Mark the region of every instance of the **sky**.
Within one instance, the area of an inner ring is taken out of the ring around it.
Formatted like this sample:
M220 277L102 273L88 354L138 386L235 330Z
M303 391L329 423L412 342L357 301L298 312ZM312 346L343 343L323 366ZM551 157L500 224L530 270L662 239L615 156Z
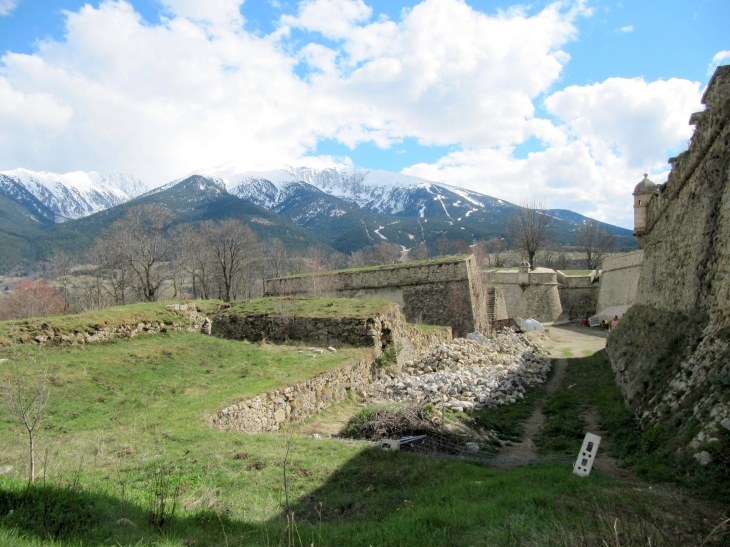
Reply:
M285 165L323 167L341 166L396 171L458 186L517 203L533 198L551 208L565 208L624 227L632 226L632 190L646 171L655 182L666 181L669 158L684 150L692 134L689 115L703 108L699 101L715 66L730 63L729 0L571 0L523 3L481 0L128 0L0 0L0 171L21 168L60 173L86 171L130 173L154 187L198 170L229 163L247 171Z

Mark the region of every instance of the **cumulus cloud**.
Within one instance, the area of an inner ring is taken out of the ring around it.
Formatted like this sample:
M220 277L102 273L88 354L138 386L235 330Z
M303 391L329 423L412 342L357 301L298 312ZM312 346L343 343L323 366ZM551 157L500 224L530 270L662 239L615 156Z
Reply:
M0 17L8 15L18 6L19 0L0 0Z
M319 140L335 138L352 147L369 140L385 149L408 137L426 145L456 145L457 150L430 165L413 165L407 172L459 185L518 202L527 192L546 198L552 206L570 207L615 222L636 176L647 169L662 173L666 152L688 137L687 117L699 99L699 84L678 80L651 82L615 78L591 86L569 87L543 100L551 119L536 118L535 103L554 88L569 57L561 48L576 37L578 21L589 13L581 1L551 4L533 13L521 7L486 15L461 0L424 0L393 21L376 16L364 0L307 0L299 3L294 14L282 16L278 30L264 36L246 32L240 12L241 0L164 0L165 15L159 24L149 25L125 0L108 0L68 13L64 39L40 42L34 54L6 53L0 60L0 169L23 167L60 172L86 170L131 172L155 186L197 169L233 162L242 167L305 163L312 165L351 164L350 158L309 157ZM516 160L513 148L533 136L544 142L547 149Z
M714 55L711 63L709 64L707 74L712 75L717 67L730 61L730 50L723 50Z
M552 208L570 208L609 222L630 226L631 216L631 190L645 171L651 172L656 182L663 182L667 176L666 151L682 147L693 130L688 124L689 113L701 109L699 83L675 79L666 81L646 82L642 79L611 78L601 83L587 86L572 86L546 97L545 106L557 121L535 120L533 126L534 134L550 145L545 151L529 153L526 159L514 159L511 149L475 149L450 154L432 165L416 165L406 171L411 174L437 180L445 180L516 201L527 195L538 196Z
M629 25L618 28L615 29L614 32L621 33L626 33L633 32L634 28L633 29L633 25Z

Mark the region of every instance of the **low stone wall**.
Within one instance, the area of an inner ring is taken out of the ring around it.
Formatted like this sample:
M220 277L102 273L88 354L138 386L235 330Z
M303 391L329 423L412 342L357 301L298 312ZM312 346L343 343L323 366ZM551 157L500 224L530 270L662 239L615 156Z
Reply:
M309 379L295 383L287 387L271 391L222 409L210 418L212 424L223 430L248 432L252 433L277 431L281 426L289 422L299 422L319 412L334 403L344 401L347 397L347 390L364 390L379 377L380 372L373 364L373 358L357 361L340 368L319 374Z
M372 347L378 353L393 343L401 349L398 358L398 364L414 358L432 345L451 340L451 330L447 327L425 331L416 326L407 324L403 316L395 306L393 311L376 314L371 317L287 317L277 314L243 314L225 311L213 317L211 334L223 338L257 342L264 339L277 343L304 343L336 347Z
M204 331L209 322L205 316L198 314L194 303L181 310L175 310L180 316L181 320L168 323L159 321L143 322L134 324L122 323L117 325L99 324L88 325L84 330L73 333L63 334L60 329L53 327L50 323L39 320L41 332L32 336L19 335L17 342L25 344L36 344L46 346L73 346L105 342L117 338L130 338L147 335L185 330L191 332L200 332Z
M597 313L610 307L621 306L631 306L636 302L639 283L644 254L643 250L619 255L604 259L597 305Z
M382 267L346 270L317 274L279 278L265 281L265 296L298 295L304 294L364 299L383 298L398 304L409 322L450 326L454 329L455 335L460 336L475 330L488 334L490 328L486 313L486 301L479 272L473 255L464 258L444 259L412 264L406 263Z

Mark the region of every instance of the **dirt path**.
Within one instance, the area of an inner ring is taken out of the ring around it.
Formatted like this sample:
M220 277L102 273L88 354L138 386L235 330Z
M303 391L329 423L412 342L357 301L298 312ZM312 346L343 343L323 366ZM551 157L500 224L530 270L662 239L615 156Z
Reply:
M605 347L606 332L601 330L567 325L547 328L545 334L537 333L529 333L530 338L540 343L554 354L558 353L566 357L579 356L595 353ZM543 402L539 402L529 419L525 422L524 431L520 442L506 445L499 452L497 458L503 462L498 465L508 467L527 464L530 460L538 457L535 441L540 430L546 421L542 411ZM548 396L556 392L562 383L568 366L567 358L558 358L554 363L555 370L545 389ZM598 414L594 425L598 423ZM601 458L600 451L597 460ZM614 460L613 464L618 468Z

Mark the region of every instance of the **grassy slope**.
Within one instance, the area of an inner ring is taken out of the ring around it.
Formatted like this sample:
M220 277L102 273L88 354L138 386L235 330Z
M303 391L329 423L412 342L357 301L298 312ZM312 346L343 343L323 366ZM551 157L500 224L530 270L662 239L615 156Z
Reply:
M175 312L169 305L173 302L155 302L113 307L95 312L22 320L0 321L0 348L12 338L25 337L29 339L49 328L58 328L63 335L88 332L91 327L116 327L124 324L135 325L139 323L156 322L161 322L167 325L186 325L190 322L185 316ZM205 314L214 313L220 306L222 302L215 300L197 302L196 304Z
M343 298L303 297L282 297L255 299L244 303L237 304L221 313L227 314L231 313L274 314L284 313L307 317L369 317L382 313L386 313L393 310L397 305L390 301L382 299L374 299L362 300Z
M349 356L344 351L304 361L291 347L260 346L180 332L168 335L143 337L104 345L41 350L39 361L54 364L55 388L51 428L43 431L39 453L49 448L49 482L28 490L21 476L24 463L23 436L7 422L0 422L0 465L15 465L14 473L0 476L0 516L14 508L14 515L0 517L0 545L11 547L43 545L173 545L177 546L290 545L399 545L593 545L587 539L611 538L614 518L622 519L640 506L651 513L656 502L649 491L613 490L621 484L597 471L585 480L575 477L567 466L546 464L506 470L403 453L388 454L363 443L288 437L284 434L249 435L221 432L208 427L204 416L236 398L306 377ZM611 372L601 355L571 361L564 386L581 381L571 389L588 397L605 388L605 402L598 401L607 428L619 434L625 433L625 415L612 416L617 404L604 381ZM154 469L164 469L181 487L178 515L162 534L147 521ZM501 427L506 438L520 435L515 422L528 416L540 391L534 391L522 404L500 407L488 416L488 422ZM282 461L288 439L292 443L288 469L288 491L298 526L292 542L281 516L285 503Z

